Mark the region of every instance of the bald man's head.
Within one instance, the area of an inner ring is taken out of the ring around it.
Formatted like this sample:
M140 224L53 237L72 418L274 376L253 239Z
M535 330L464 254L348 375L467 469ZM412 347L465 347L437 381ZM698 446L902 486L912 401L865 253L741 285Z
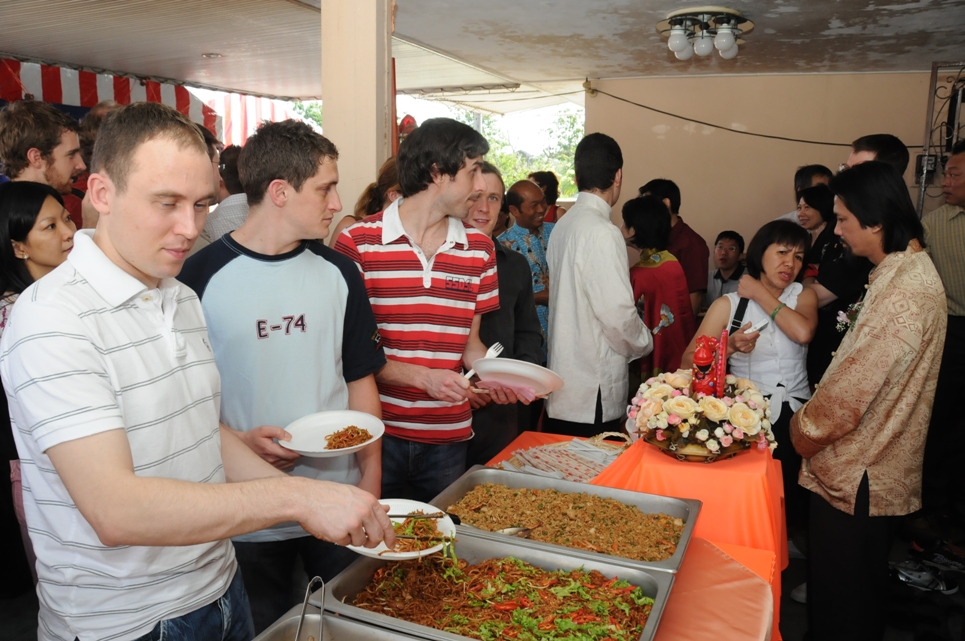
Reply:
M506 197L509 210L515 219L517 224L528 230L538 230L542 224L544 216L548 208L544 194L537 184L529 180L520 180L512 185L508 191Z

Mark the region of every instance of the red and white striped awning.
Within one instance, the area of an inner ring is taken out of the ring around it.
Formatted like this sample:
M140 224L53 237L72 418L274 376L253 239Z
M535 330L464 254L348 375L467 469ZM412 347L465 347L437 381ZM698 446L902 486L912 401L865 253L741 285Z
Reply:
M301 118L291 111L289 102L249 95L191 88L179 85L29 62L0 58L0 99L10 102L25 98L29 93L35 100L76 107L92 107L102 100L113 100L120 104L144 101L162 103L172 107L213 132L227 145L243 145L247 138L263 120L278 121L290 118Z

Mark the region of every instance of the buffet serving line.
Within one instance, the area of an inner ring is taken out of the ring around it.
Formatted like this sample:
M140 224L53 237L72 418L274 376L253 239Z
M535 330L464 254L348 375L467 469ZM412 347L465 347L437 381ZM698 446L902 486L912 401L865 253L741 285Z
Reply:
M707 464L680 462L640 439L591 480L590 484L658 495L698 499L702 505L690 545L657 632L657 639L685 638L704 639L694 625L706 626L710 638L728 639L763 638L743 635L731 627L738 624L733 613L739 612L744 623L749 618L771 619L771 608L762 609L759 601L738 609L733 600L740 592L729 587L720 589L721 603L713 599L719 566L707 562L707 547L726 553L719 563L720 572L729 573L736 564L748 569L769 583L773 606L772 640L781 639L778 628L781 591L781 570L787 566L787 538L784 526L783 487L780 463L766 451L750 451L740 456ZM517 451L571 440L575 437L538 432L524 432L487 464L494 466L510 459ZM687 635L675 636L678 603L681 607L679 623L686 626ZM707 598L682 595L686 589L709 590ZM692 588L681 588L682 578L688 585L693 581Z
M606 433L635 442L628 448L603 441L605 434L589 439L525 431L485 466L471 468L429 503L383 498L398 539L395 547L351 548L362 557L324 585L318 576L310 582L303 602L262 633L256 641L318 641L355 638L448 641L463 639L549 639L579 637L601 641L746 640L779 639L780 571L787 563L781 467L770 453L777 446L771 429L769 401L751 381L727 375L717 349L726 339L726 332L697 352L693 371L661 374L643 382L628 409L627 434ZM374 416L358 416L359 425L348 412L325 412L286 427L294 437L284 445L308 456L339 456L380 438L384 427ZM494 374L508 378L499 382L542 397L563 387L563 379L543 367L494 357L477 360L474 366L493 364Z

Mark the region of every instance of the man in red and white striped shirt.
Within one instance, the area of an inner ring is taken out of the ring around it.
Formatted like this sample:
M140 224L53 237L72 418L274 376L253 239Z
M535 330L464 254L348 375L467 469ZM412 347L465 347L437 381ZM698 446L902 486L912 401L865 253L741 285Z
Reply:
M386 430L383 445L382 495L428 501L464 473L468 438L472 437L468 381L461 372L487 351L479 338L480 315L499 308L494 244L489 237L463 222L486 186L479 167L489 147L484 137L469 126L447 118L429 119L402 143L398 157L399 180L403 196L384 210L344 230L335 247L358 264L366 285L388 362L376 376ZM495 403L516 403L517 398L509 389L493 388L490 392Z

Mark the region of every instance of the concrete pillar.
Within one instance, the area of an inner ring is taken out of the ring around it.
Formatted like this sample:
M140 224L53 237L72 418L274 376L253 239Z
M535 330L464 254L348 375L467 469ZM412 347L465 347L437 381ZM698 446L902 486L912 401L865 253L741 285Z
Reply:
M321 0L322 86L324 133L339 149L339 191L343 207L342 216L351 213L359 196L367 185L375 180L378 169L391 153L392 112L391 43L392 17L392 0Z

